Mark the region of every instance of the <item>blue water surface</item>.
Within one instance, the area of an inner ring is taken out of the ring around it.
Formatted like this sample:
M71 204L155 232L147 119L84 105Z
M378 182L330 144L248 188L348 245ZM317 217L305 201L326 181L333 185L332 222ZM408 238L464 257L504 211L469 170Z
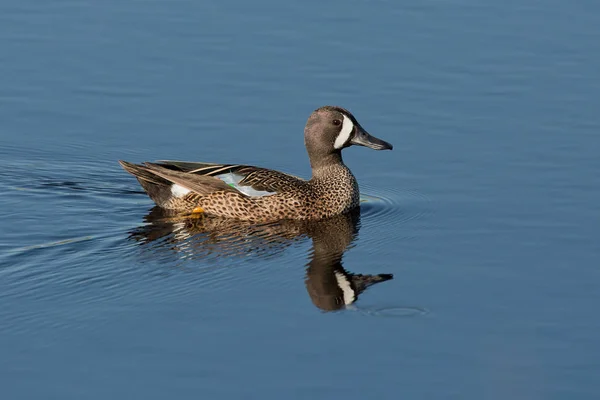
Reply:
M2 399L282 399L599 399L600 245L600 2L449 0L290 2L273 1L110 0L0 1L0 391ZM343 156L359 181L364 200L360 216L314 226L231 227L153 217L151 201L116 162L175 159L258 165L308 177L310 170L303 144L303 127L312 109L331 103L350 109L369 132L394 144L392 153L350 147ZM331 300L327 282L339 274L394 274L394 279L369 288L349 307Z

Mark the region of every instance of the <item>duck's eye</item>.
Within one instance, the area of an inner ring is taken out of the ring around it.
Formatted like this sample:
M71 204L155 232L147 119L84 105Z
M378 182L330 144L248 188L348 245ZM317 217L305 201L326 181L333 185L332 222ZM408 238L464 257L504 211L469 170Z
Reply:
M342 122L338 119L334 119L332 122L335 126L339 126L341 123Z

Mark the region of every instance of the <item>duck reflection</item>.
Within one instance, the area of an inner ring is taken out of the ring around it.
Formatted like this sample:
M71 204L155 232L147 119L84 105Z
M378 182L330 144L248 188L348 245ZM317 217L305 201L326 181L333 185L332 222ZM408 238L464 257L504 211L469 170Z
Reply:
M357 301L359 297L369 286L392 279L393 274L355 274L347 271L342 264L342 259L346 250L356 241L360 227L360 210L321 221L284 221L266 224L255 224L201 215L196 217L171 215L161 208L154 208L145 218L147 224L131 232L131 238L146 244L160 242L162 247L178 253L184 253L187 258L256 256L267 257L280 254L283 249L306 238L312 239L312 247L305 280L307 291L314 305L325 311L340 310Z

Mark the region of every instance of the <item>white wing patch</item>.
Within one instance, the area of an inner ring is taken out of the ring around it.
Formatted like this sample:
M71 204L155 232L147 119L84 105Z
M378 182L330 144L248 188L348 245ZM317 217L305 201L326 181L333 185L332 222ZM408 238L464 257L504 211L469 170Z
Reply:
M223 181L227 184L231 186L250 197L257 197L271 195L277 193L275 192L263 191L257 190L249 186L243 186L238 184L245 176L229 172L228 173L216 175L215 176Z
M345 115L343 115L343 119L342 128L336 139L334 143L334 149L341 149L348 141L351 133L352 133L354 126L351 120Z
M356 300L355 292L354 292L348 279L344 274L339 272L335 272L335 276L339 287L341 288L343 293L343 297L345 305L348 305L352 303Z
M184 187L177 184L173 184L171 187L171 192L173 196L179 198L183 197L188 194L190 190Z

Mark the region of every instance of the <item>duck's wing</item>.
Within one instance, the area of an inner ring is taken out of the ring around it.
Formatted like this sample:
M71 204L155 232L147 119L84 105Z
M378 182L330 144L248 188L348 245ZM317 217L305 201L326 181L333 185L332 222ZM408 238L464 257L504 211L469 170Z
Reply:
M172 161L160 161L154 165L169 169L176 170L190 175L212 177L217 178L232 187L250 196L259 196L289 191L302 190L308 182L304 179L278 171L248 165L204 163L198 162Z
M206 195L216 191L228 191L239 192L233 187L232 187L221 180L211 176L194 174L189 173L166 168L158 164L150 163L145 163L141 165L129 163L124 161L119 161L122 167L137 178L145 189L144 183L147 182L159 188L168 188L172 191L172 185L178 185L188 190L201 195Z

